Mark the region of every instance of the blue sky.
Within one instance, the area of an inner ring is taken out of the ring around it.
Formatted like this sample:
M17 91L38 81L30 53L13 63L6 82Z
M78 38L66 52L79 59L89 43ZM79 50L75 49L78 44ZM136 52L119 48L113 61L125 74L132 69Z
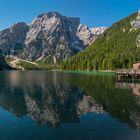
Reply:
M138 0L0 0L0 30L1 30L8 27L17 22L22 21L29 23L38 15L45 12L54 11L60 12L62 14L68 16L80 17L81 21L82 24L86 24L90 27L103 26L109 26L116 21L132 13L137 11L139 9L140 5L140 1Z

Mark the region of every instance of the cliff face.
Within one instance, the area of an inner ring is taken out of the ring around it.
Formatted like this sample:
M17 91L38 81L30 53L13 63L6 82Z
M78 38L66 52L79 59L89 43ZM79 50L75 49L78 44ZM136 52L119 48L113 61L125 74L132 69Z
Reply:
M50 62L58 63L61 61L65 60L79 51L85 48L86 46L85 47L80 39L76 36L76 32L79 24L80 24L80 19L78 18L73 18L65 17L56 12L52 12L52 13L43 14L38 16L30 25L29 30L26 35L25 44L25 48L24 46L23 52L20 56L21 58L30 60L34 61L37 60L47 61L45 62L52 63Z
M4 53L5 54L9 54L16 55L20 58L27 60L34 61L42 61L48 63L59 63L65 60L74 55L78 52L82 50L83 50L94 41L95 41L97 37L105 31L105 28L98 28L99 32L95 32L94 30L89 28L85 25L81 25L80 23L80 19L78 18L69 17L63 16L60 14L56 12L51 12L43 14L40 15L31 22L31 24L27 25L24 23L18 23L11 27L7 29L0 32L0 47Z
M79 25L77 32L77 37L78 35L79 39L83 41L83 44L87 46L92 44L98 37L99 36L104 33L107 29L107 27L103 27L91 28L87 27L89 26L83 25Z
M21 22L22 23L18 23L9 28L4 30L0 32L0 48L3 52L4 54L8 54L14 50L22 48L23 44L24 44L24 40L26 35L27 29L28 31L28 27L25 23Z
M133 31L139 30L140 28L140 11L139 9L138 14L135 20L131 22L132 30ZM140 47L140 34L139 34L136 39L136 45L139 49Z

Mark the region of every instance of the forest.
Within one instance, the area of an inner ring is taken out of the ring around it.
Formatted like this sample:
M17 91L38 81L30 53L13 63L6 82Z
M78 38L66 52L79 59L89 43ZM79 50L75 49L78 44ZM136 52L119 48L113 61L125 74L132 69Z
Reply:
M90 71L95 70L114 70L120 68L131 68L133 63L134 62L140 60L140 49L136 44L137 37L138 37L140 33L140 29L135 29L131 26L131 22L136 19L137 14L133 12L133 14L115 23L101 36L90 46L85 50L70 58L61 64L61 68L64 70L86 70Z

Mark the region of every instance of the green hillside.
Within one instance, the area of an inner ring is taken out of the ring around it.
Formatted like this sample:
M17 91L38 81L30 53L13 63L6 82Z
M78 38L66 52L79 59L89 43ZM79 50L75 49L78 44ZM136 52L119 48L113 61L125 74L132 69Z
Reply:
M84 51L79 53L75 56L69 59L63 63L61 64L61 68L65 70L92 70L96 69L107 70L112 70L118 68L128 68L132 67L132 63L138 60L140 60L140 49L136 45L136 41L137 37L140 33L140 29L135 30L131 30L131 21L135 20L137 15L136 12L128 17L114 24L98 39L89 47Z

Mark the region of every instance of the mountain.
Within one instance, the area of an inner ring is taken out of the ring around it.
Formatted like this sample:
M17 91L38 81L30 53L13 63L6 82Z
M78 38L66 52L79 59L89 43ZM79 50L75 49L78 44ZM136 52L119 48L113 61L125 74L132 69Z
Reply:
M12 50L21 48L23 46L26 33L28 29L28 26L26 25L27 24L22 22L20 23L15 24L9 28L4 30L0 32L0 48L3 52L5 54L10 54L8 53L12 52Z
M102 28L98 30L102 30L97 33L97 34L92 30L86 26L80 24L80 19L78 18L69 17L63 16L60 14L56 12L48 12L50 13L45 13L40 15L31 22L31 24L27 25L25 25L27 24L22 22L16 24L11 27L0 32L0 49L6 54L15 55L20 58L23 59L31 61L42 61L46 63L59 63L66 60L70 57L76 54L80 51L83 50L97 38L106 28Z
M90 29L93 35L97 35L95 36L101 35L109 28L105 27L95 27L97 28L92 28Z
M79 53L75 56L69 59L61 65L62 69L71 70L89 70L100 69L107 70L119 68L131 68L133 62L140 60L140 13L139 11L138 15L135 13L121 20L114 24L108 29L88 48L86 50Z
M73 18L65 17L55 12L50 12L50 13L39 15L30 25L29 30L26 35L25 44L25 46L21 55L19 56L23 59L27 59L33 61L38 60L42 60L49 63L56 63L62 60L64 60L68 58L73 55L80 50L83 50L86 46L85 47L80 39L76 36L76 32L78 27L80 23L80 19L78 18Z
M77 31L77 35L80 39L81 40L83 41L84 45L88 46L89 45L93 43L99 36L105 32L106 29L107 31L107 27L101 27L93 28L89 28L88 26L80 24Z

